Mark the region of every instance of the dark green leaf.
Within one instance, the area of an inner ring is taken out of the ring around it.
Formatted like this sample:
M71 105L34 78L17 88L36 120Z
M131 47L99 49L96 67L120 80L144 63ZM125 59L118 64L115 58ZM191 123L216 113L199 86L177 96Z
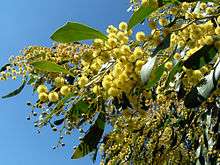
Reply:
M51 39L58 42L62 42L66 43L71 42L83 40L95 39L98 38L106 40L107 38L104 34L97 30L90 27L86 25L75 22L69 22L62 27L57 30L51 37Z
M83 101L79 101L79 102L73 105L70 111L72 117L80 117L82 113L87 113L89 109L89 104L87 104L87 103Z
M78 147L76 149L73 154L71 158L73 159L77 159L83 157L96 149L99 142L102 137L103 131L104 133L105 123L105 118L104 114L100 113L97 118L95 123L90 128L87 133L82 140L82 141Z
M213 45L206 45L204 46L193 54L185 61L184 62L184 66L187 68L191 69L196 70L207 64L212 61L212 60L218 51Z
M166 81L165 86L166 88L168 86L170 82L174 79L174 77L176 74L177 73L181 71L182 70L183 62L181 61L179 61L173 68L170 72Z
M2 97L3 99L15 96L17 95L22 91L26 84L26 80L24 80L21 86L12 92Z
M26 83L29 85L30 85L36 81L36 79L32 77L33 78L29 78L31 79Z
M47 61L35 61L37 62L32 62L31 64L34 68L35 69L42 70L40 71L48 72L61 73L68 74L74 77L75 76L63 67L55 63Z
M128 23L128 29L131 29L138 24L144 21L144 19L148 17L151 13L157 9L158 8L153 8L150 6L145 6L143 5L135 12L134 13L130 19Z
M9 64L5 64L0 70L0 72L5 71L9 65L10 66L12 65L8 63Z
M59 125L60 125L64 122L64 118L54 121L54 124L58 126Z

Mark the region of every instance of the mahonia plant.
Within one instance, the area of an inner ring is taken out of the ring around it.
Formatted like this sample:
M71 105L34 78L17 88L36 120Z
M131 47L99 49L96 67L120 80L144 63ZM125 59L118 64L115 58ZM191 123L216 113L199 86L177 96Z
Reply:
M10 57L9 63L2 67L0 79L5 80L11 78L15 81L19 75L23 78L23 83L19 88L2 98L12 97L20 93L26 84L31 85L38 96L36 103L27 103L31 108L30 120L32 116L38 116L34 123L36 127L41 128L49 125L53 131L59 131L60 136L58 144L54 148L65 145L62 140L64 135L70 135L75 128L83 135L79 138L80 144L74 148L72 159L80 158L92 152L94 161L99 150L102 157L100 163L110 165L123 164L219 164L220 160L220 82L220 4L219 0L188 0L184 1L176 0L132 0L130 9L133 13L128 23L122 22L116 27L112 25L108 26L106 35L86 25L74 22L69 22L55 32L51 37L55 42L51 48L38 46L31 46L24 49L20 56ZM151 31L140 31L133 34L132 28L145 21ZM91 45L81 41L83 40L92 40Z

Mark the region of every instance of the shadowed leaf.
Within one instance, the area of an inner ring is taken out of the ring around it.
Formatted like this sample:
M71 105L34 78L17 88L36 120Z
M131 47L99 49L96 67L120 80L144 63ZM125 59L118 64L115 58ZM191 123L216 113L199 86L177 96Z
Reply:
M91 126L87 133L82 140L82 141L78 147L76 149L73 154L71 158L73 159L77 159L83 157L93 151L95 151L104 131L105 125L105 118L104 114L100 113L97 118L94 124L94 125Z

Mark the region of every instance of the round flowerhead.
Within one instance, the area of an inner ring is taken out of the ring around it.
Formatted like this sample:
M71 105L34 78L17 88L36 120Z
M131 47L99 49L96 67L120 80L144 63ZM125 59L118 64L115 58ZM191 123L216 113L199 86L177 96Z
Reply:
M204 40L204 42L208 45L212 45L214 40L213 40L212 36L206 36Z
M215 33L218 35L220 35L220 27L218 27L215 29Z
M38 95L40 101L45 102L48 98L48 97L47 93L43 92L39 93L39 97Z
M121 22L119 25L119 29L123 31L126 31L128 27L127 23L125 22Z
M215 47L218 49L220 49L220 41L216 41L215 43Z
M141 31L139 32L137 32L136 35L136 40L139 41L144 41L145 39L145 33Z
M108 94L111 96L117 96L119 94L119 90L117 88L111 87L110 89L109 87Z
M55 80L55 85L58 87L63 85L65 81L66 80L62 77L56 77Z
M178 60L182 57L181 56L179 53L175 53L174 55L174 59Z
M66 86L62 86L60 90L60 93L64 96L65 96L69 95L71 91L69 87L70 86L64 85Z
M59 98L59 96L57 92L50 92L48 96L49 101L52 102L57 102Z
M220 16L218 16L217 21L220 25Z
M86 76L82 76L79 80L78 83L80 87L81 87L85 86L88 82L89 81L87 77Z
M193 76L198 79L200 79L203 75L201 71L199 70L194 70L193 72Z
M44 93L42 92L47 93L48 91L48 90L46 86L44 85L39 85L37 89L38 94L39 93Z
M165 63L165 68L169 70L171 70L173 66L173 63L170 61Z

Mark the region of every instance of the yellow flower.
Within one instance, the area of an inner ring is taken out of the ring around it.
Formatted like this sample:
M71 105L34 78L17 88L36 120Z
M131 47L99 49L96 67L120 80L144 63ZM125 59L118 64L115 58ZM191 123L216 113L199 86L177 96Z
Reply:
M119 29L123 31L126 31L128 27L127 23L125 22L121 22L119 25Z
M174 59L178 60L182 57L181 56L179 53L175 53L174 55Z
M85 86L88 82L89 81L87 77L86 76L82 76L79 80L78 83L80 87L81 87Z
M214 40L213 40L212 36L206 36L204 40L204 42L208 45L212 45Z
M162 26L166 26L168 23L167 19L163 18L159 19L159 24Z
M71 90L69 87L70 86L64 85L66 86L62 86L60 90L60 93L65 96L68 96L66 95L70 94Z
M64 84L65 80L63 77L56 77L55 80L55 85L58 87L62 86Z
M137 32L136 35L136 40L139 41L144 41L145 39L145 33L141 31L139 32Z
M143 51L141 47L136 47L134 50L133 55L134 53L134 56L138 57L143 55Z
M94 92L92 93L99 94L101 89L100 90L100 86L96 85L95 85L92 90Z
M44 85L39 85L37 89L38 94L39 93L43 93L41 92L47 93L48 91L46 86Z
M218 35L220 35L220 27L218 27L215 29L215 33Z
M203 75L201 71L199 70L194 70L193 72L193 76L198 79L202 78Z
M220 41L216 41L215 43L215 47L218 49L220 49Z
M169 70L171 70L173 66L173 63L170 61L165 63L165 68Z
M50 92L48 96L49 101L52 102L57 102L59 100L59 96L57 92Z
M220 16L218 16L217 21L220 25Z
M45 102L48 98L48 97L47 93L43 92L39 93L39 97L38 95L40 101Z
M109 87L108 94L108 95L112 96L116 96L119 95L119 90L117 88L111 87L110 89Z

